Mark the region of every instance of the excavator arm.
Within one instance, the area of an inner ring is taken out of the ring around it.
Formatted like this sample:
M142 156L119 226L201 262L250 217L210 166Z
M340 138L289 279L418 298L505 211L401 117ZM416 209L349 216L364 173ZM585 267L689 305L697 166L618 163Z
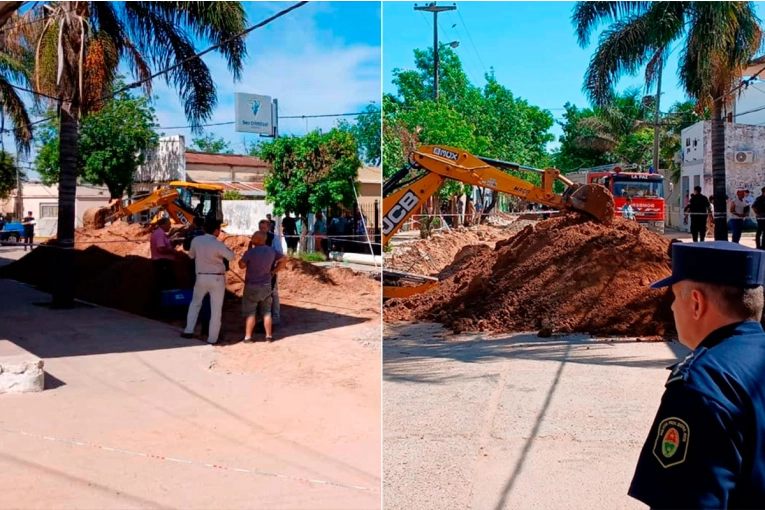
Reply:
M116 221L127 216L158 208L160 209L151 220L152 225L167 213L173 223L189 227L198 213L191 210L189 206L183 207L180 190L188 189L195 192L210 193L218 196L223 193L221 186L173 181L166 187L158 189L149 195L126 206L118 199L113 200L108 207L96 208L85 211L83 218L84 224L96 228L103 228L107 223ZM219 202L215 201L216 210L220 213Z
M548 206L560 210L573 210L587 214L607 225L613 220L615 209L613 198L605 187L597 185L579 185L566 178L558 169L548 168L543 170L487 158L481 158L453 147L430 145L420 147L410 155L410 167L394 175L384 186L383 211L383 245L387 245L395 234L448 179L519 197L524 200ZM386 281L403 280L421 284L416 287L384 286L383 293L384 298L409 296L426 290L434 285L432 277L387 272ZM540 173L543 184L539 186L504 172L500 169ZM566 187L564 194L555 194L553 187L556 180L562 182ZM400 181L413 171L422 171L413 179L404 183Z

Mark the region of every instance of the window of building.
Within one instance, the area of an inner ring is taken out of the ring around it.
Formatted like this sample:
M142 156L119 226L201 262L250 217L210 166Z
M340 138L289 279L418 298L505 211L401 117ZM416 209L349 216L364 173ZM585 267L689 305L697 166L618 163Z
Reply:
M58 204L40 204L40 216L39 214L40 219L45 218L58 218Z

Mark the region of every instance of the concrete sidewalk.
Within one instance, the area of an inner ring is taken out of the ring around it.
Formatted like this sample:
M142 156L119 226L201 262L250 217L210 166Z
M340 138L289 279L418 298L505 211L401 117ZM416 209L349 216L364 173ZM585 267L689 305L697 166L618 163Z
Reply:
M34 304L49 301L51 297L12 281L0 280L0 336L45 359L46 390L38 394L0 395L0 508L380 508L379 402L366 402L354 388L329 387L320 380L301 382L279 377L278 370L238 371L221 369L224 348L179 339L179 332L170 326L97 306L58 311ZM331 333L287 340L270 356L282 355L281 366L290 365L289 350L299 350L301 342L325 343L328 351L353 348L332 338ZM303 364L302 371L311 372L311 364Z
M638 509L646 506L626 496L641 446L647 437L668 376L667 367L688 351L677 343L645 343L627 339L595 340L579 337L541 339L533 335L453 335L437 324L401 324L384 328L384 498L386 510L465 508L479 510L528 509Z

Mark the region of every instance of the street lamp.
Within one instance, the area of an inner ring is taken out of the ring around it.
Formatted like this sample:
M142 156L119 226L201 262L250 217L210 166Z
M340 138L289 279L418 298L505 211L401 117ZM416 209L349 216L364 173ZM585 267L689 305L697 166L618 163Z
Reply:
M448 47L449 46L452 48L456 48L459 46L460 42L458 41L453 41L449 43L448 42Z

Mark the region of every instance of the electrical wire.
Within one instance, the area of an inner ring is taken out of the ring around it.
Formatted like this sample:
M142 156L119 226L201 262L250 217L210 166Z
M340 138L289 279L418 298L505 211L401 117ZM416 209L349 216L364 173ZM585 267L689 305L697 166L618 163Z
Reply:
M358 112L354 113L323 114L313 115L304 115L282 116L278 117L278 119L298 119L321 118L327 118L347 116L357 116L365 114L367 112ZM213 123L200 125L197 127L209 127L235 124L237 121L227 121L225 122ZM192 127L190 124L185 126L174 126L166 127L160 126L155 129L163 129L167 130L174 129L187 129Z
M136 88L145 83L151 81L155 78L172 71L190 61L201 58L204 55L211 52L216 49L244 36L257 29L267 25L279 18L309 3L308 1L302 1L296 3L289 7L278 12L272 16L260 22L225 40L211 46L206 49L179 62L163 70L157 72L146 78L136 81L121 88L109 96L102 98L102 100L106 100L128 90Z
M486 73L488 72L473 41L472 37L468 28L459 10L456 11L461 21L471 43L481 65Z
M145 83L174 70L190 61L200 58L204 55L211 52L216 49L244 36L257 29L267 25L279 18L309 3L308 1L302 1L278 12L272 16L256 24L225 40L215 44L202 51L190 56L171 66L157 72L146 78L135 81L111 93L104 96L99 100L104 101L115 97L121 93L138 87ZM16 89L34 94L35 95L58 101L60 98L47 95L43 93L15 85L9 85Z

